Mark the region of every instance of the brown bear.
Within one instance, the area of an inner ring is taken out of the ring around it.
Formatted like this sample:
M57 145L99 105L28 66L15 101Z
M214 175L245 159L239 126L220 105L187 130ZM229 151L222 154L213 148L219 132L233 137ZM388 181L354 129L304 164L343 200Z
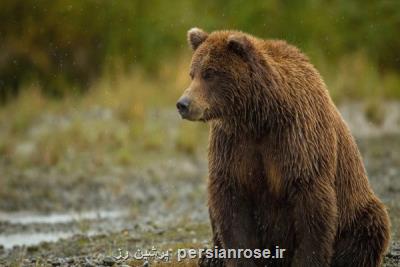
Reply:
M385 207L371 189L358 148L349 130L331 99L321 76L304 54L295 47L279 40L263 40L238 31L217 31L209 34L195 27L188 32L188 41L194 52L190 69L191 84L178 101L177 107L182 117L188 120L210 122L209 154L208 204L214 245L220 249L270 249L272 257L246 257L226 259L201 257L199 266L286 266L323 267L327 266L360 267L379 266L388 246L390 222ZM285 249L283 256L274 254L276 246Z

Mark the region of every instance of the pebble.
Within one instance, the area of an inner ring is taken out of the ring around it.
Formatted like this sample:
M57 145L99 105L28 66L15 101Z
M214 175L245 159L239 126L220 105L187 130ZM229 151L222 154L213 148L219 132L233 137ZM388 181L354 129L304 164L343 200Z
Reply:
M65 257L65 262L69 264L74 263L75 259L71 257L67 257L66 259Z
M55 259L51 260L52 267L53 266L59 266L63 263L62 259Z
M103 260L103 264L107 266L111 266L115 264L116 262L114 258L110 257L105 257Z
M400 261L400 250L399 248L397 249L392 249L387 255L387 257L394 259L399 259Z

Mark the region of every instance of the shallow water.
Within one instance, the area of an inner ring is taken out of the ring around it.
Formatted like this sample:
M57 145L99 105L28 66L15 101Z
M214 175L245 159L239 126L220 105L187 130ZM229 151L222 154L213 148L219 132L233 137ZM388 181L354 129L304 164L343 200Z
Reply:
M104 219L108 219L117 218L126 215L126 211L117 210L113 211L103 210L96 211L75 212L63 213L56 213L44 214L28 212L0 212L0 222L7 222L13 224L32 224L34 223L47 224L68 223L76 221L85 220Z
M11 227L18 227L23 226L24 230L20 231L17 233L4 233L0 234L0 245L7 249L11 248L14 246L27 246L36 245L42 242L53 242L63 238L67 238L83 232L70 227L63 230L53 230L57 224L69 224L84 221L95 221L107 219L115 220L116 219L122 218L127 215L127 211L117 210L116 211L100 210L96 211L75 212L63 213L56 213L44 214L28 212L0 212L0 223L7 223ZM89 229L83 233L86 235L92 235L100 232L99 229ZM31 229L31 225L40 225L40 232L35 229Z
M74 233L60 232L52 232L50 233L21 233L6 235L0 235L0 244L4 246L5 249L9 249L15 246L20 246L24 245L27 246L36 245L42 242L53 242L57 241L62 238L66 238L74 235Z

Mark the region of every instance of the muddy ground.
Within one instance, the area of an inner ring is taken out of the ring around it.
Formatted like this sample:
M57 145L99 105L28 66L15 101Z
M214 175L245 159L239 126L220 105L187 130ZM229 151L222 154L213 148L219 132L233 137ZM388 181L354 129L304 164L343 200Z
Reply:
M208 223L205 186L207 169L205 148L196 153L188 155L178 154L161 154L153 151L139 156L147 158L142 164L134 166L109 166L80 158L78 163L66 158L67 166L59 165L55 168L40 166L18 166L4 159L0 160L1 177L0 200L0 266L164 266L162 259L134 260L134 256L138 249L151 251L153 247L159 252L168 252L173 263L168 266L195 266L195 260L177 263L175 254L178 248L197 248L209 246L210 229ZM388 131L357 132L357 141L364 158L372 186L388 207L392 223L392 244L383 266L400 266L400 133L390 131L390 127Z

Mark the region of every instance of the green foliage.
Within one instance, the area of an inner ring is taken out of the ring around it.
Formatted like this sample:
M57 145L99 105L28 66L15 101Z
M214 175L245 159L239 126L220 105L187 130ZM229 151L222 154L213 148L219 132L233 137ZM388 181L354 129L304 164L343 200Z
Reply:
M191 27L198 26L210 31L223 28L238 29L266 38L283 38L303 48L310 54L321 53L328 63L334 64L340 56L363 50L369 59L380 70L398 74L400 67L398 30L400 26L400 1L394 0L375 1L347 0L326 1L318 0L252 1L234 0L230 1L196 0L159 1L153 0L144 1L74 0L7 0L0 3L0 99L5 100L9 96L17 94L22 85L38 81L45 93L56 96L77 92L88 88L89 83L115 64L122 64L126 68L133 66L139 66L152 73L159 68L159 63L172 58L183 51L187 51L185 40L186 31Z

